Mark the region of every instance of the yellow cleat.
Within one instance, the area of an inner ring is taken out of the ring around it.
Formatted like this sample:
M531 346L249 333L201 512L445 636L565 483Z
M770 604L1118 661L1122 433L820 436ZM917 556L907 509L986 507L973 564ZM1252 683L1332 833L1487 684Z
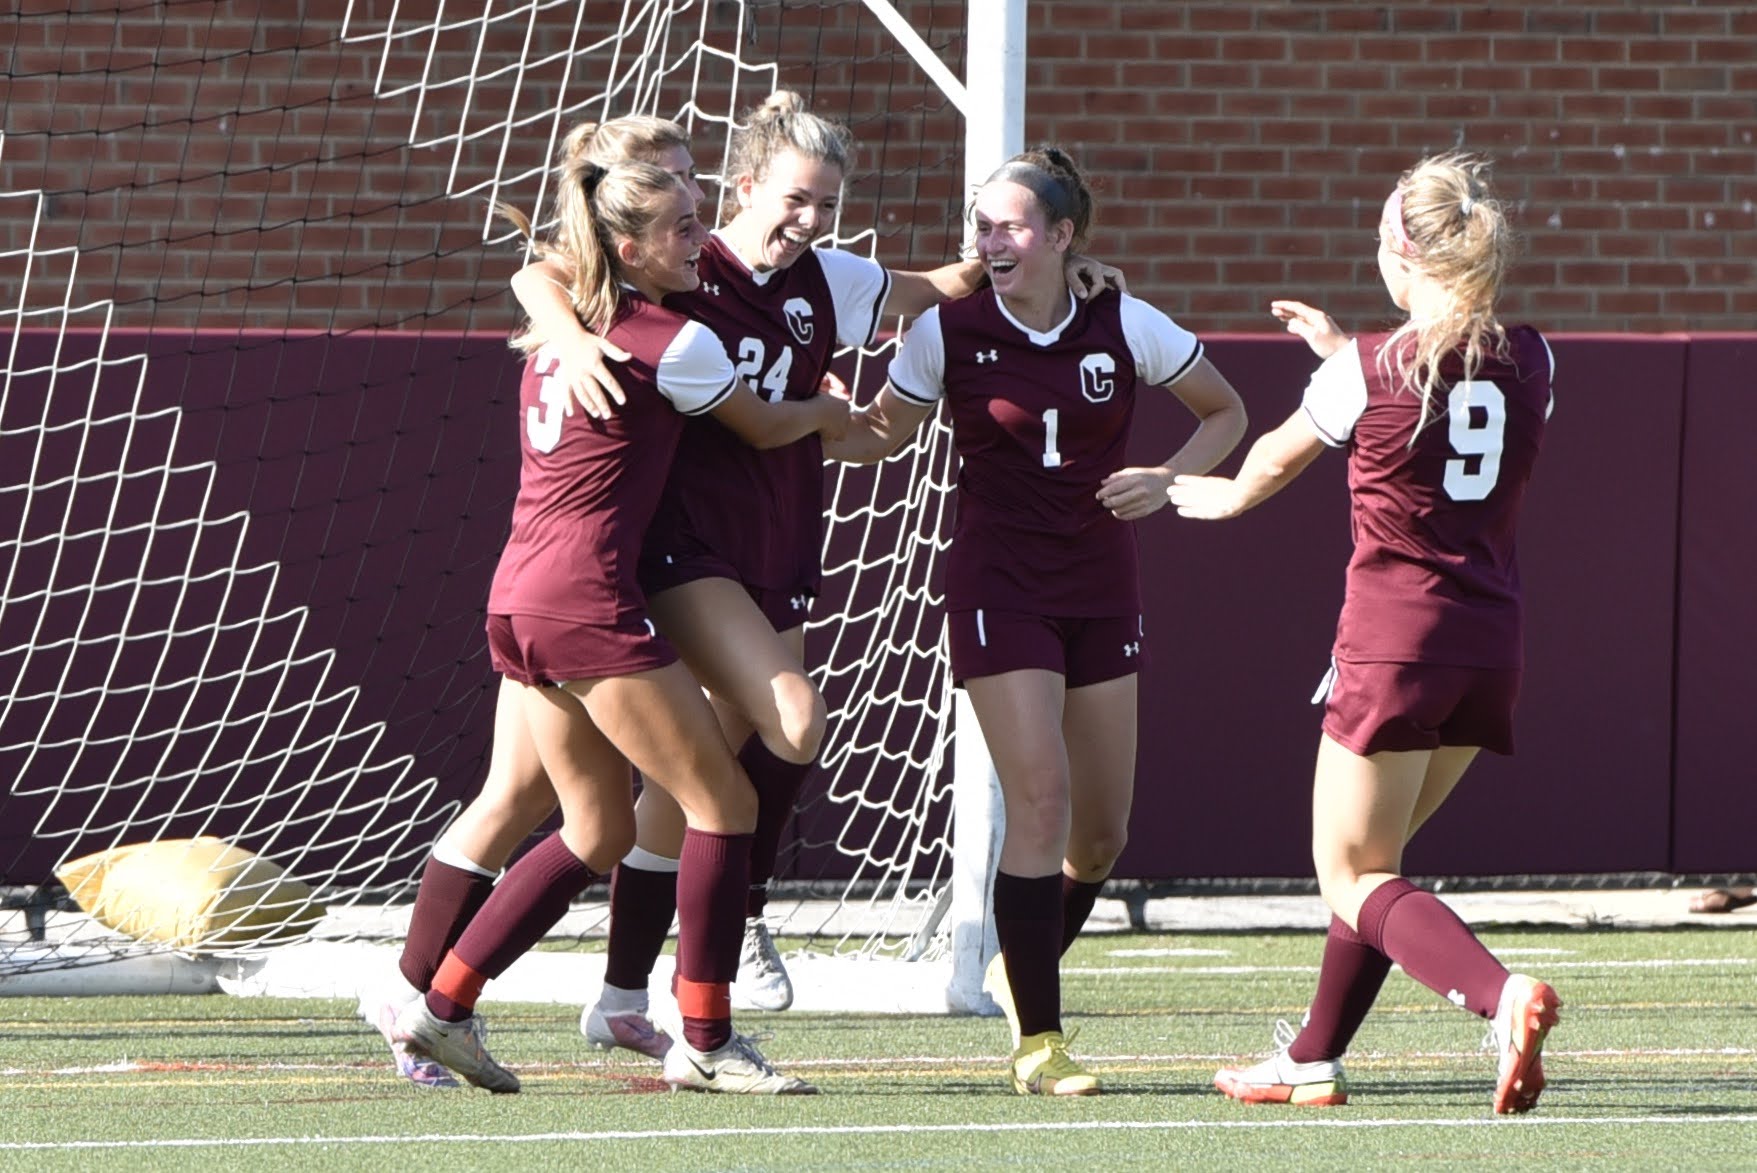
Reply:
M1014 1001L1012 997L1003 955L997 952L986 967L982 987L983 991L991 997L1001 1009L1008 1023L1012 1045L1016 1048L1020 1042L1020 1026Z
M1024 1038L1011 1057L1013 1084L1019 1095L1097 1095L1100 1090L1098 1079L1078 1064L1067 1052L1067 1042L1061 1032L1049 1031Z

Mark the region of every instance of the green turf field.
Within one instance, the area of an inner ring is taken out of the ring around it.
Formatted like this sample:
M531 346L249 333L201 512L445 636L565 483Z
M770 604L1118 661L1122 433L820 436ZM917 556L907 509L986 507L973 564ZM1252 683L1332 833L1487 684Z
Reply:
M1276 1017L1298 1018L1312 985L1322 939L1314 934L1094 935L1079 943L1065 965L1066 1024L1080 1031L1074 1048L1105 1080L1104 1096L1053 1103L1014 1096L1003 1075L1004 1026L995 1020L793 1014L741 1017L741 1027L775 1032L764 1048L776 1064L819 1083L823 1096L764 1100L667 1094L648 1060L605 1062L584 1048L569 1008L529 1006L492 1015L492 1048L525 1082L520 1096L418 1091L390 1075L377 1038L340 1002L249 1001L222 997L145 999L0 999L0 1169L265 1167L474 1169L511 1167L670 1170L1108 1169L1478 1167L1688 1169L1757 1168L1757 936L1747 930L1583 931L1487 931L1483 939L1513 966L1553 982L1566 1005L1545 1057L1551 1088L1530 1117L1498 1119L1489 1111L1493 1058L1479 1048L1485 1025L1395 973L1348 1061L1353 1102L1337 1110L1249 1107L1229 1102L1208 1087L1217 1063L1264 1052Z

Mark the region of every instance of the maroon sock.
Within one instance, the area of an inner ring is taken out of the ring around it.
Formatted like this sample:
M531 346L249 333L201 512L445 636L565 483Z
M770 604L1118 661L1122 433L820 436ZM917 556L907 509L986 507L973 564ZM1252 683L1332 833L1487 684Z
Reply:
M752 735L738 757L758 795L758 819L752 838L749 891L745 912L747 918L761 917L766 905L769 882L774 873L783 832L793 813L796 799L812 765L787 762L771 753L759 737Z
M406 980L417 990L424 993L428 990L444 956L455 944L493 889L495 879L429 857L422 874L399 967Z
M448 1021L461 1021L471 1016L481 981L497 977L559 921L573 899L589 884L595 874L566 847L558 831L549 835L510 868L460 937L427 993L427 1006L437 1016ZM461 975L449 981L448 974Z
M1061 951L1064 955L1078 936L1091 913L1104 885L1104 881L1087 882L1070 878L1063 874L1061 887L1062 915Z
M1398 876L1376 888L1362 905L1358 919L1358 936L1401 966L1409 976L1483 1018L1494 1016L1508 972L1487 950L1463 921L1436 897Z
M709 1052L722 1046L731 1038L730 985L736 976L743 933L744 908L749 876L751 835L702 832L690 827L685 833L676 885L678 932L676 992L686 1042L698 1051Z
M1369 945L1343 921L1332 916L1316 989L1307 1022L1288 1049L1288 1056L1296 1062L1306 1063L1342 1057L1377 997L1390 968L1391 960Z
M605 983L623 990L645 990L669 932L677 906L677 873L673 871L660 872L633 867L625 862L614 867L611 881L610 914Z
M1062 878L1060 874L1028 878L997 872L993 904L996 930L1022 1037L1061 1029L1059 977L1060 947L1063 933Z

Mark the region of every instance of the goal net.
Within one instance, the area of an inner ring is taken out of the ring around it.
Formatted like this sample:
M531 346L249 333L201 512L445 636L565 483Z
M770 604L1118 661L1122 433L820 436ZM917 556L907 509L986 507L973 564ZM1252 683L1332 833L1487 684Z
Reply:
M516 491L516 362L503 344L517 314L506 284L522 257L487 211L493 201L546 207L557 144L573 123L641 112L674 118L690 129L711 200L736 116L776 88L801 90L814 110L849 122L860 145L830 246L858 250L896 268L942 265L960 245L966 162L962 75L970 4L697 0L359 0L277 7L156 5L97 11L73 0L18 18L11 90L0 114L0 445L8 470L0 491L0 661L11 685L0 718L7 791L0 804L0 973L16 976L173 949L104 927L61 894L53 877L68 861L125 846L214 837L259 855L311 888L329 914L310 934L347 939L395 925L431 844L484 774L494 701L480 612ZM781 858L770 917L821 955L926 959L942 954L952 843L951 711L933 572L949 531L950 438L937 423L885 465L830 471L825 588L808 631L808 660L833 709L828 739ZM837 370L866 396L881 383L889 344L838 358ZM601 902L564 922L577 933L602 927ZM261 948L214 939L193 946L206 955Z

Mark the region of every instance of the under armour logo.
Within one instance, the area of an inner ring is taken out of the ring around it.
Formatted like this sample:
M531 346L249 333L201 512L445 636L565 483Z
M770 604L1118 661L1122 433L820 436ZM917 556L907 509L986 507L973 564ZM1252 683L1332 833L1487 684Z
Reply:
M810 601L808 596L800 595L790 597L790 603L793 610L798 611L805 610L808 606Z
M721 292L721 288L718 284L702 282L700 288L715 296L719 296Z
M1141 652L1141 642L1137 642L1127 643L1123 644L1123 652L1126 657L1138 656Z
M994 349L986 351L979 351L975 353L975 359L978 364L982 364L992 362L998 362L998 350Z

